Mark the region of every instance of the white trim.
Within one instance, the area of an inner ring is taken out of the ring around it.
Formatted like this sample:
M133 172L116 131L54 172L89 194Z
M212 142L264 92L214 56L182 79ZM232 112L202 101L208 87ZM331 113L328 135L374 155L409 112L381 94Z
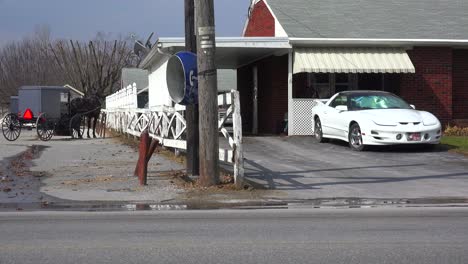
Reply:
M68 84L65 84L63 87L67 88L74 91L76 93L82 96L83 98L85 94L79 90L75 88Z
M262 0L251 0L251 2L249 8L247 12L247 18L244 24L243 33L242 31L242 36L245 36L245 33L247 29L251 17L249 13L252 9L252 12L256 4L260 1Z
M468 39L464 40L450 39L386 39L346 38L295 38L293 37L289 39L291 45L314 45L318 46L337 45L365 45L372 46L379 45L392 46L396 46L429 45L443 45L468 46Z
M288 35L279 21L277 17L266 0L263 0L268 9L270 13L273 17L275 21L275 37L288 37ZM249 13L246 21L247 22L245 22L243 31L242 36L245 36L245 34L251 18L250 14ZM262 0L252 0L250 5L249 10L254 10L256 5Z
M293 50L289 50L288 61L288 135L291 136L294 130L293 115Z
M273 17L275 21L275 37L288 37L288 35L284 29L284 28L279 21L279 20L276 15L271 8L267 1L268 0L264 0L265 5L266 5L269 10L269 11Z
M243 48L292 48L287 37L216 37L216 47ZM157 44L159 49L164 49L172 47L185 47L185 42L184 38L160 38Z

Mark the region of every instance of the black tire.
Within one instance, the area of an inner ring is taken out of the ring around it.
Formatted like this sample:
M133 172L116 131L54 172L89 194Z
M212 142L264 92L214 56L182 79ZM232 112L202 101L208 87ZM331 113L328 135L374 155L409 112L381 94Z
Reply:
M352 124L349 130L348 137L349 145L352 150L357 151L365 151L366 147L363 143L362 134L360 128L360 127L357 123L353 123L355 124Z
M3 118L1 126L2 126L2 132L5 138L9 141L16 141L19 137L21 133L21 130L22 126L20 121L17 116L17 115L13 114L9 113L11 114L8 114Z
M323 133L321 123L320 118L316 117L318 118L315 119L314 132L315 141L319 143L326 143L328 140L323 137Z
M55 132L55 123L51 120L48 119L46 114L42 114L37 118L36 123L36 128L37 134L40 140L43 141L50 141L53 136Z

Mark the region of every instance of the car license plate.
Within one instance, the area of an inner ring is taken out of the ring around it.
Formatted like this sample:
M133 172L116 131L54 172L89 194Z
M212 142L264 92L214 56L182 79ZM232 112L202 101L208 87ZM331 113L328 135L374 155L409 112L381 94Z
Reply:
M421 141L421 133L409 133L408 136L408 141Z

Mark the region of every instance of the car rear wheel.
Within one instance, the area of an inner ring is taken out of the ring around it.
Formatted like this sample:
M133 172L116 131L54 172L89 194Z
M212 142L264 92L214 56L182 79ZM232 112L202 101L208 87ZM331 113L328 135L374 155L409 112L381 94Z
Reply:
M319 118L318 117L315 119L314 132L315 140L319 143L325 143L327 141L323 136L323 134L321 122Z
M363 140L361 131L360 127L357 123L353 123L350 128L348 137L349 141L349 145L352 150L357 151L364 151L366 147L363 143Z

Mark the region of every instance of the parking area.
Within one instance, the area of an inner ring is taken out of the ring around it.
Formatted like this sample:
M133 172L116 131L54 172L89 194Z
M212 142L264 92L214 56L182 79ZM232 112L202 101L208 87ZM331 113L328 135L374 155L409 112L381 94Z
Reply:
M433 150L410 147L395 147L375 148L366 152L359 152L351 151L345 143L339 141L323 144L315 143L312 137L250 137L244 139L246 177L253 182L278 191L284 198L293 199L309 199L338 197L375 198L435 198L468 197L468 160L465 156L449 152L445 147L439 146Z

